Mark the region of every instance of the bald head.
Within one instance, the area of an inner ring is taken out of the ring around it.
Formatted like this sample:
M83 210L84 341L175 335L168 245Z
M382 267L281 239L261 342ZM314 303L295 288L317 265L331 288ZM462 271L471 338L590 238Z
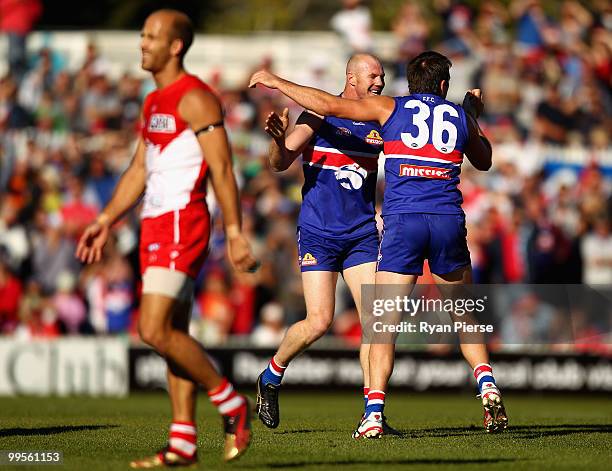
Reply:
M346 67L346 83L343 95L348 98L363 98L370 95L380 95L384 87L384 70L380 61L376 56L366 53L358 53L351 56Z
M346 74L352 73L356 73L360 69L365 67L374 66L380 66L382 69L382 65L377 57L371 54L365 53L357 53L352 55L349 59L347 63L346 70Z
M180 40L182 44L179 55L181 60L184 56L193 42L194 32L193 25L190 19L185 13L172 9L161 9L154 12L148 17L146 21L159 22L166 31L170 42L176 40Z

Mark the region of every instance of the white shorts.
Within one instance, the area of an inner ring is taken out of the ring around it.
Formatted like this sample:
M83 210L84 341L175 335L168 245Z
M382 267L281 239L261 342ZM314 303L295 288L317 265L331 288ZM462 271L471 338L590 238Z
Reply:
M147 268L142 277L143 281L143 285L142 294L159 294L164 295L182 302L191 302L193 297L194 285L193 279L183 272L161 267L151 266Z

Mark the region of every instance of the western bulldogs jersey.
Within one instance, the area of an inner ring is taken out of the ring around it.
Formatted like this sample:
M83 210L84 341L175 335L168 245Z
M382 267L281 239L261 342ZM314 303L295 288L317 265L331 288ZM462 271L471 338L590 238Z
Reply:
M375 193L377 169L377 160L383 144L377 124L369 122L360 122L334 117L325 117L303 154L303 168L305 180L302 191L303 201L298 223L301 227L330 238L359 237L369 232L376 232L375 215Z
M384 140L385 166L385 188L383 210L383 215L408 213L461 214L462 195L458 187L464 148L468 139L468 130L464 108L435 95L425 94L415 94L409 96L395 97L395 109L381 130L381 134Z
M179 115L178 105L183 95L195 88L211 91L206 84L193 75L185 75L166 87L154 91L146 97L143 107L143 117L142 134L146 147L146 164L147 174L146 189L141 217L156 217L167 212L181 210L193 203L205 203L206 179L208 167L195 133Z

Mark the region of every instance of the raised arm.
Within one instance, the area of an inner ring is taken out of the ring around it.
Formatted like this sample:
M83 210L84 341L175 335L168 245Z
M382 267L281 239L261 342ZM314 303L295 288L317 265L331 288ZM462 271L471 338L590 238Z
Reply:
M266 120L266 125L265 130L273 139L271 142L269 152L269 161L273 170L278 172L286 170L293 162L304 150L321 123L321 119L317 116L309 112L305 111L299 117L293 130L287 135L286 133L288 125L288 110L286 107L280 116L274 112L271 112Z
M463 103L463 107L466 112L469 135L467 145L465 149L465 154L468 159L476 169L483 171L489 170L492 164L492 149L491 145L478 124L477 119L484 109L481 93L480 89L475 89L467 92Z
M384 124L394 110L395 103L392 98L384 96L373 96L357 100L337 97L321 90L296 84L281 78L265 70L261 70L252 75L249 86L254 87L259 83L269 88L276 89L305 108L323 116L333 116L361 121L375 121Z
M257 263L251 252L250 246L242 232L241 223L241 212L239 200L239 194L232 166L230 147L225 129L218 125L211 127L211 125L222 122L223 118L221 106L218 100L212 93L199 89L195 89L185 94L179 104L178 110L180 115L195 130L211 128L197 134L197 138L210 169L211 180L216 197L222 210L230 260L238 271L252 271L256 268Z
M138 142L135 154L129 166L121 177L109 202L93 223L89 224L79 239L76 251L76 257L86 264L100 261L102 257L102 251L110 233L110 227L138 202L145 189L146 179L145 154L145 146L141 137Z

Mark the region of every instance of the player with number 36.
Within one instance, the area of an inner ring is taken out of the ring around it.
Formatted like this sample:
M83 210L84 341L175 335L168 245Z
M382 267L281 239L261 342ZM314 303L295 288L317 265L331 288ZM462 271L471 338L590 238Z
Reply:
M471 265L466 239L465 217L461 206L463 198L458 187L462 161L464 154L477 170L487 171L492 165L492 148L476 121L484 108L480 89L467 91L462 107L446 100L450 79L451 60L436 52L427 51L414 58L406 67L410 95L401 97L372 96L357 100L337 97L317 89L301 86L283 79L267 71L258 71L251 77L250 86L262 85L278 90L305 108L321 115L380 123L384 143L385 165L385 188L383 208L384 227L376 276L376 286L394 285L405 288L405 294L410 295L427 257L435 282L451 286L471 283ZM379 438L383 433L382 417L388 381L393 369L395 346L392 342L372 344L369 351L370 387L366 411L353 437ZM484 426L489 433L505 430L508 421L500 393L493 377L485 342L462 342L461 351L474 372L484 409Z

